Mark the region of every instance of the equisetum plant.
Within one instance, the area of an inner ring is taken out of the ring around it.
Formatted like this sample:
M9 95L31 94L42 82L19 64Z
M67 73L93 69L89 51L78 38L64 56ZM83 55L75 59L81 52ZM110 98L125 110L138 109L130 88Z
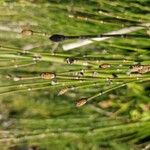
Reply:
M46 52L40 51L36 51L36 48L39 48L45 45L35 44L28 44L21 49L17 48L8 47L5 45L1 44L0 48L1 70L13 70L13 73L9 73L5 75L6 80L12 81L11 84L7 84L0 87L1 95L8 94L16 92L23 92L35 90L48 89L56 89L59 96L70 92L84 90L91 89L95 91L95 93L88 97L83 96L77 101L76 106L79 107L101 95L112 91L125 86L130 83L135 82L139 83L149 81L150 77L150 67L149 52L145 49L133 47L128 47L122 46L107 42L109 43L102 43L101 46L107 47L110 49L109 51L104 49L96 52L84 54L77 54L71 53L57 52L58 47L55 47L56 51ZM122 29L118 31L111 31L110 33L94 35L75 36L71 35L67 36L56 34L49 35L49 34L44 32L38 31L34 31L30 24L20 27L15 24L13 28L8 22L8 25L6 26L1 25L1 30L9 32L13 34L16 32L16 37L21 38L27 38L29 39L41 37L46 38L51 40L49 42L55 43L57 46L57 42L61 42L61 43L65 40L79 39L83 41L79 42L82 44L86 39L87 45L89 40L98 41L102 38L105 41L110 38L114 38L114 41L121 38L122 42L125 40L149 40L149 34L145 32L149 27L149 23L138 24L132 27ZM43 63L52 63L55 69L51 69L49 65L47 70L43 72L37 72L33 75L22 75L21 71L17 71L18 69L32 66L36 66ZM132 32L143 29L144 29L145 34L128 34ZM3 34L2 34L2 36L8 36Z
M82 56L74 56L70 54L57 53L49 53L35 52L13 48L1 46L1 50L0 57L4 64L0 70L18 68L22 68L28 66L40 64L42 62L50 62L57 63L61 65L65 66L64 72L57 69L53 71L49 70L45 72L37 73L33 76L26 76L14 74L8 74L4 77L14 82L9 85L5 85L1 87L1 95L11 93L28 91L42 89L59 89L58 95L62 95L68 92L78 90L90 88L91 89L95 89L96 93L90 97L82 98L77 102L76 106L79 107L83 105L87 102L92 100L97 97L116 89L123 87L132 82L144 82L149 81L150 77L149 73L150 71L149 59L147 58L148 54L147 50L141 49L132 48L133 53L138 53L143 52L136 62L137 57L138 56L134 55L125 56L121 54L100 52L98 55L89 54ZM50 39L54 41L58 41L65 38L64 36L56 35L52 35ZM30 36L35 33L31 30L23 30L19 34ZM110 47L118 47L115 45L110 45ZM119 37L123 35L111 35ZM146 38L150 37L147 35L142 37ZM69 36L65 39L70 38ZM110 34L106 36L111 36ZM124 35L127 37L129 35ZM34 79L34 83L32 82Z

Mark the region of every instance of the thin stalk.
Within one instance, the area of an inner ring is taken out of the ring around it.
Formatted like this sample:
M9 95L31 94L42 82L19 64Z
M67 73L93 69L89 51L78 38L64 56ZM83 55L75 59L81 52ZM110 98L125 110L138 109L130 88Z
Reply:
M100 92L97 94L93 96L88 98L86 101L90 101L97 97L107 93L111 91L115 90L122 87L126 86L128 83L132 82L134 81L128 81L128 82L121 84L118 85L108 89L102 92ZM147 79L139 81L138 82L146 81L150 80L150 78ZM133 80L136 82L137 82L137 80Z
M111 37L101 37L99 38L93 38L90 40L88 39L84 40L71 43L64 45L63 46L64 51L67 51L75 48L79 48L79 47L87 45L93 43L95 41L101 41L109 39ZM134 26L125 28L115 31L109 32L110 33L105 33L105 35L109 34L108 35L112 34L110 35L117 34L121 34L119 35L124 34L125 34L136 31L146 28L146 27L150 26L150 23L144 23L138 26Z

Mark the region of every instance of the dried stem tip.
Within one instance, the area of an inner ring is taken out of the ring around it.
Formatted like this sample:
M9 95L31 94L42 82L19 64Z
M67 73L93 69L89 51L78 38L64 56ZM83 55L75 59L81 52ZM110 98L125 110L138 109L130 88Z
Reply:
M148 65L140 65L139 64L131 66L129 71L132 73L137 73L135 72L143 74L149 72L150 72L150 66Z
M22 30L21 34L24 36L29 36L33 35L33 31L32 30L28 30L24 29L25 30Z
M41 74L41 78L46 80L50 80L55 78L56 76L54 73L44 72L42 73Z
M66 93L69 89L67 88L65 88L59 91L58 95L62 95Z
M104 64L106 63L99 65L99 68L104 68L102 69L109 68L112 66L109 64Z
M86 105L87 99L88 98L84 98L80 99L78 102L77 100L76 107L80 107L84 105L85 103Z

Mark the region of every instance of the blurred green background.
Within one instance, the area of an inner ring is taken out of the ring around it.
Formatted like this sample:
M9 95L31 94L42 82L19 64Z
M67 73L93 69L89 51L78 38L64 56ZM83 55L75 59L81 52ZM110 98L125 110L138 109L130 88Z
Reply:
M150 46L148 38L114 38L99 42L95 42L89 45L68 51L64 51L62 46L71 42L75 42L75 40L65 41L58 44L49 40L49 36L54 34L75 35L84 35L105 33L132 26L138 26L141 24L150 23L150 4L149 0L85 0L1 0L0 3L0 146L2 150L51 150L55 149L59 150L105 150L109 149L118 150L146 150L150 149L150 143L149 139L150 135L150 97L150 73L148 72L141 74L136 73L130 76L128 74L128 70L133 64L150 65ZM97 97L80 108L76 108L76 101L82 98L88 98L98 93L107 91L110 88L110 92ZM52 80L43 80L40 75L44 72L56 73L56 79ZM133 33L135 34L144 35L149 35L150 27L142 27L144 28ZM113 67L100 70L99 65L107 62ZM73 58L78 61L73 64L66 63L67 58ZM64 95L58 96L58 92L70 88ZM127 85L113 90L114 85L123 85ZM117 74L118 79L113 79L112 74ZM81 71L85 72L84 77ZM86 67L85 63L89 63ZM98 73L98 76L93 76ZM56 46L56 50L53 51Z

